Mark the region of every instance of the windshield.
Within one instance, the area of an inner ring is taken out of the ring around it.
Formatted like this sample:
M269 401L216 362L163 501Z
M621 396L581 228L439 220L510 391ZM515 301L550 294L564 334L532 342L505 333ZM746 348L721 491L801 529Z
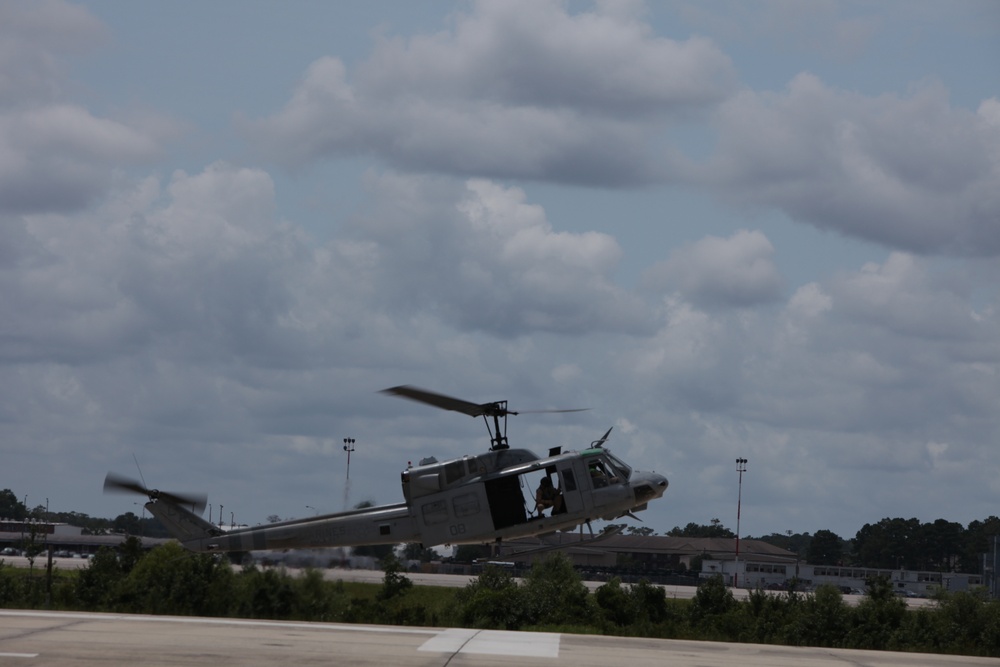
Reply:
M632 470L630 466L629 466L609 452L610 451L605 450L605 454L608 460L608 463L616 470L618 474L617 476L623 481L628 481L630 478Z

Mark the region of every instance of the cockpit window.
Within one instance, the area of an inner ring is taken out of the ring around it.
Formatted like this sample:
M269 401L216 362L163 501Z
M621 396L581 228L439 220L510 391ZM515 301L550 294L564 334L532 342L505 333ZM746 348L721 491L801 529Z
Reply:
M609 464L621 481L628 481L630 478L632 470L630 466L629 466L609 452L605 451L606 456Z
M590 459L587 463L592 485L595 489L604 487L610 484L617 484L624 481L617 470L611 465L610 461L602 457Z

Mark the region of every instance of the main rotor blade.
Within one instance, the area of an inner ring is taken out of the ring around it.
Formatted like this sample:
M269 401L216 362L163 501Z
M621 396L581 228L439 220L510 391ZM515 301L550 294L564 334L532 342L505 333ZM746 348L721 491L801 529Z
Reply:
M475 417L486 415L491 416L517 415L524 413L564 413L585 411L590 409L558 409L514 411L506 409L504 402L495 402L478 404L408 385L404 385L381 390L381 393L396 395L444 409L459 412Z
M459 412L474 417L485 415L504 414L498 411L496 403L478 404L422 389L408 385L404 385L381 390L381 393L399 396L447 410Z

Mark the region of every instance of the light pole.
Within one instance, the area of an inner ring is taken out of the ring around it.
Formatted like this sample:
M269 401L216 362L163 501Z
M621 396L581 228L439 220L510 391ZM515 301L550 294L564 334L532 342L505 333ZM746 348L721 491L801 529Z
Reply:
M343 448L345 452L347 452L348 457L347 460L347 480L349 480L349 475L350 457L351 453L355 450L354 443L355 445L355 438L344 438L343 440L344 444Z
M741 501L742 475L746 470L747 458L737 458L736 462L739 475L738 498L737 521L735 557L734 582L734 588L738 586L739 562L739 545L740 533Z

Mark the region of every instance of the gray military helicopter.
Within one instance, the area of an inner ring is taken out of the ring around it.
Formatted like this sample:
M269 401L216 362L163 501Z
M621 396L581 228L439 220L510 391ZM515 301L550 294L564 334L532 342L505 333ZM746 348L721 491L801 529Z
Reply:
M507 408L507 401L478 404L410 386L396 386L382 392L484 419L492 444L487 452L444 461L428 458L400 473L404 502L226 531L200 517L207 500L204 495L178 494L146 488L145 484L109 472L103 490L140 493L150 498L145 506L186 549L198 552L232 552L408 543L420 543L426 546L497 543L503 540L572 530L596 519L613 520L646 509L648 502L664 495L669 481L661 474L634 470L604 447L612 429L581 451L562 451L560 447L551 448L545 458L524 449L510 449L506 435L507 416L520 414ZM601 539L592 533L581 541Z

